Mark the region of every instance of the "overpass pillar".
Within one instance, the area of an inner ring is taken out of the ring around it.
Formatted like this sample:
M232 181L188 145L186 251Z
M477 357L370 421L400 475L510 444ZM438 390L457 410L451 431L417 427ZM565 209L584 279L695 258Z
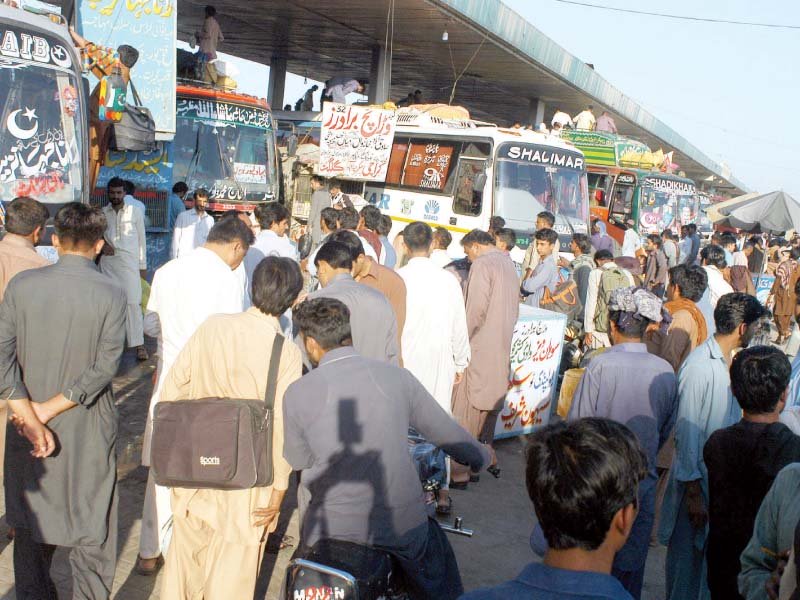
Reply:
M377 44L372 47L372 55L368 99L370 104L381 104L387 101L389 98L391 82L391 57L387 56L386 48L381 45Z
M282 110L284 105L284 96L287 68L287 63L285 55L283 56L273 56L270 62L267 99L270 105L273 110Z
M528 117L528 121L534 129L542 122L544 121L544 115L546 106L543 100L536 98L529 99Z

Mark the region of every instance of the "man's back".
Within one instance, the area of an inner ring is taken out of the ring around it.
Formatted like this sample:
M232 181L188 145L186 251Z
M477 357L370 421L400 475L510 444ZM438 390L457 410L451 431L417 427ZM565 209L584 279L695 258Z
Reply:
M586 369L569 414L570 419L592 416L608 418L627 425L637 436L648 458L651 483L656 479L655 460L660 444L665 441L674 424L677 407L677 380L671 365L663 359L648 353L645 344L626 343L616 345L593 358Z
M324 297L334 298L344 303L350 311L353 346L362 356L398 364L399 359L397 325L393 309L384 295L376 290L355 281L349 274L335 276L326 286L310 294L309 299Z
M331 538L388 547L403 546L411 541L405 536L427 522L420 481L408 451L407 433L409 425L423 433L428 440L446 448L451 445L460 449L461 458L478 465L483 460L482 449L438 405L417 380L406 370L360 356L350 346L329 351L317 367L287 389L284 401L284 455L295 470L302 470L301 485L311 493L302 528L303 543L309 545L320 539Z
M199 325L213 313L235 313L243 310L244 291L233 272L214 252L205 248L198 248L194 252L169 262L155 273L146 311L158 314L163 349L161 357L164 365L169 366Z
M734 598L736 579L740 567L738 558L752 535L755 518L761 504L779 471L788 464L800 461L800 439L781 423L755 423L743 420L733 425L714 432L705 444L704 455L709 481L709 543L708 547L709 583L714 597Z
M83 257L68 255L61 257L57 264L20 273L8 286L0 311L0 338L4 349L0 359L5 377L0 385L3 397L19 398L26 391L32 401L43 402L62 392L69 400L84 405L62 413L47 424L60 443L58 453L42 462L29 457L30 444L14 433L7 438L7 464L16 465L5 472L6 507L11 525L32 530L37 540L57 545L81 545L100 544L107 534L107 522L92 516L107 510L116 479L114 447L117 415L110 386L124 348L126 299L123 291L97 269L93 262ZM21 383L15 375L14 362L19 364Z
M440 402L451 403L453 377L457 371L463 371L469 361L470 351L463 296L457 280L428 259L419 257L411 259L407 265L398 272L405 282L407 291L407 324L403 330L402 342L404 366L411 371Z

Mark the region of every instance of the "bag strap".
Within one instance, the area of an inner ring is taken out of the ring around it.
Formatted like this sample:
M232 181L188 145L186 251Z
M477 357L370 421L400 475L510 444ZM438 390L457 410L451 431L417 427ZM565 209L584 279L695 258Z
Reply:
M267 408L272 409L274 405L277 383L279 365L284 341L284 337L276 333L271 353L269 370L264 401Z
M135 104L137 107L141 107L142 103L140 99L132 79L130 79L129 82L132 91Z

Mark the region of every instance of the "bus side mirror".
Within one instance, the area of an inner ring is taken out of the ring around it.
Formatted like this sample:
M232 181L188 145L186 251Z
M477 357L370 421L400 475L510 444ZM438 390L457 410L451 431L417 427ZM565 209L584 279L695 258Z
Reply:
M483 172L476 175L474 179L474 185L473 189L479 190L483 190L485 186L487 179L485 172Z

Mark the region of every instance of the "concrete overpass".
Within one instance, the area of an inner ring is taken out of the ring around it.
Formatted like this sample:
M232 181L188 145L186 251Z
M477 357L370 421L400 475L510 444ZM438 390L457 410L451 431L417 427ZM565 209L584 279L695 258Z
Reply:
M653 149L675 150L674 162L699 184L733 196L747 191L747 187L730 172L614 86L499 0L250 0L214 0L226 39L222 47L225 52L271 66L268 99L273 107L284 106L284 79L287 71L322 81L335 76L348 76L369 81L370 101L399 100L415 89L421 90L426 101L449 102L456 78L461 74L452 103L466 106L476 118L508 125L515 120L536 123L549 120L557 107L573 115L592 103L597 111L605 108L613 115L621 134L645 141ZM186 41L202 24L204 0L178 0L179 37Z

